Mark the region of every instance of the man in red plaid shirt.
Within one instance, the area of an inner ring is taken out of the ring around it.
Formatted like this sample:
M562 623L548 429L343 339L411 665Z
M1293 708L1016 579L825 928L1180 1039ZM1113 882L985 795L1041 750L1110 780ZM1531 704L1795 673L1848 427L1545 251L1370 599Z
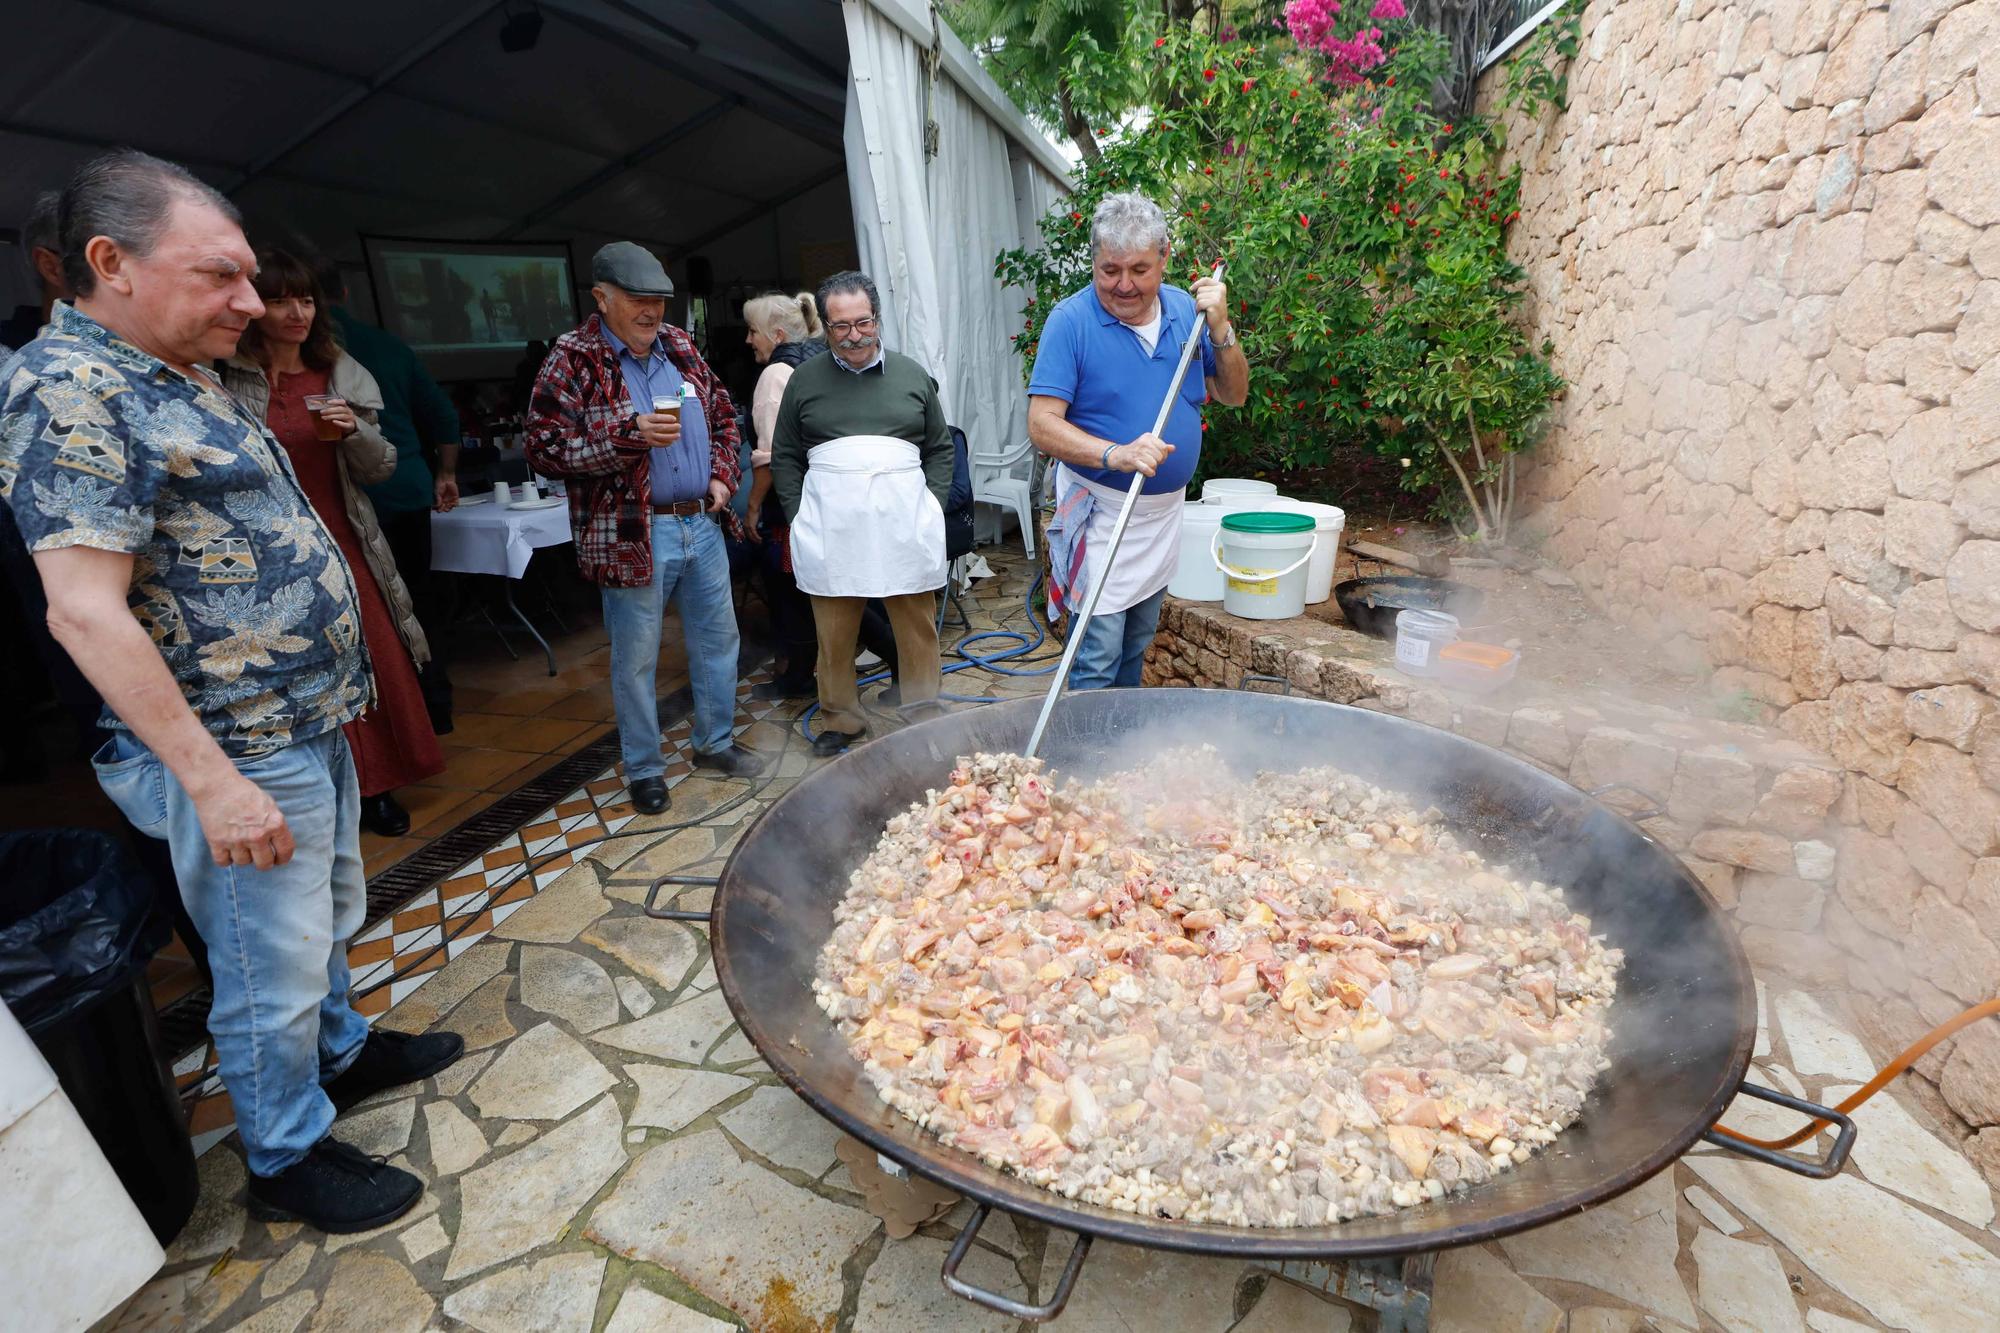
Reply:
M534 471L567 481L577 562L583 575L600 586L612 654L612 685L623 760L635 809L656 814L669 805L657 709L656 669L664 608L671 599L681 619L694 699L693 764L735 776L753 776L764 762L733 739L739 644L722 525L736 522L728 504L740 478L739 435L732 401L687 334L663 318L671 281L655 256L631 241L600 248L591 265L598 313L555 342L532 391L526 451Z

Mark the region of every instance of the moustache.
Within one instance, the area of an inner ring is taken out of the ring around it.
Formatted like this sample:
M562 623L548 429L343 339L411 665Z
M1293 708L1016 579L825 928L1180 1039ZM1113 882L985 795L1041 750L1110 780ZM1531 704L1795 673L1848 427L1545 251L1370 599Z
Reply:
M877 345L877 337L873 335L863 336L856 336L837 339L837 345L844 350L859 350L873 347Z

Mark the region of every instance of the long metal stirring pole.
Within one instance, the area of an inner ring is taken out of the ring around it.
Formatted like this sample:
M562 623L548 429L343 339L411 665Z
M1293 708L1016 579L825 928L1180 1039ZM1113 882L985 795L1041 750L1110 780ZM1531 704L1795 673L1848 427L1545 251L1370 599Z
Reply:
M1056 705L1065 689L1072 665L1093 615L1145 480L1145 475L1135 471L1112 530L1103 560L1068 633L1063 655L1024 752L1027 757L1035 757ZM1158 436L1165 426L1201 336L1202 325L1197 311L1197 322L1184 345L1175 374L1160 408L1151 433ZM1218 262L1210 277L1220 282L1225 266Z

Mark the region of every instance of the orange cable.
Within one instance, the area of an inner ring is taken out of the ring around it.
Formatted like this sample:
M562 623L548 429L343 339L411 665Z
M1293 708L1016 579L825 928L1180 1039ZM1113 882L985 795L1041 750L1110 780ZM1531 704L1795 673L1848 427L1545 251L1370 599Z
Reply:
M1919 1060L1941 1041L1981 1018L2000 1016L2000 997L1974 1006L1937 1027L1907 1048L1864 1085L1834 1108L1845 1115L1867 1101L1897 1076ZM1740 1142L1768 1149L1789 1149L1807 1140L1831 1124L1829 1120L1817 1117L1805 1128L1787 1137L1776 1140L1757 1139L1719 1125L1714 1126L1715 1132Z

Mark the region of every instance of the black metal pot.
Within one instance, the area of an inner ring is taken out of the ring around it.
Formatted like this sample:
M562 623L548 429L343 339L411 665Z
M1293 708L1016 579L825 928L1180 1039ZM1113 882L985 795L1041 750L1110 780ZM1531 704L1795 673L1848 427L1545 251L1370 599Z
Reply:
M946 1146L885 1106L810 993L818 952L832 929L832 909L888 819L942 784L957 757L977 751L1020 751L1041 702L1029 698L942 717L881 738L808 775L751 824L720 876L709 924L720 985L744 1031L786 1083L819 1112L878 1152L977 1201L1082 1234L1069 1265L1048 1302L1031 1307L968 1286L954 1271L988 1207L977 1209L945 1269L948 1287L1019 1318L1048 1319L1060 1310L1091 1237L1187 1252L1278 1260L1394 1257L1487 1240L1569 1216L1645 1181L1706 1135L1739 1089L1749 1060L1755 1021L1750 971L1733 933L1697 879L1638 828L1563 782L1519 760L1449 733L1373 712L1317 701L1226 691L1157 689L1089 692L1062 701L1042 749L1057 771L1080 775L1128 767L1165 745L1211 743L1241 773L1333 764L1390 788L1424 793L1460 833L1519 871L1566 887L1568 898L1624 956L1608 1069L1579 1121L1550 1149L1488 1184L1425 1206L1319 1228L1257 1229L1144 1217L1070 1201ZM1820 1163L1725 1143L1805 1174L1832 1175L1844 1161L1853 1135L1847 1119L1772 1092L1768 1097L1832 1119L1841 1127L1835 1147Z
M1477 612L1484 599L1482 589L1449 580L1417 575L1363 577L1344 581L1334 588L1334 597L1350 627L1385 640L1395 638L1397 614L1406 609L1442 610L1462 619Z

